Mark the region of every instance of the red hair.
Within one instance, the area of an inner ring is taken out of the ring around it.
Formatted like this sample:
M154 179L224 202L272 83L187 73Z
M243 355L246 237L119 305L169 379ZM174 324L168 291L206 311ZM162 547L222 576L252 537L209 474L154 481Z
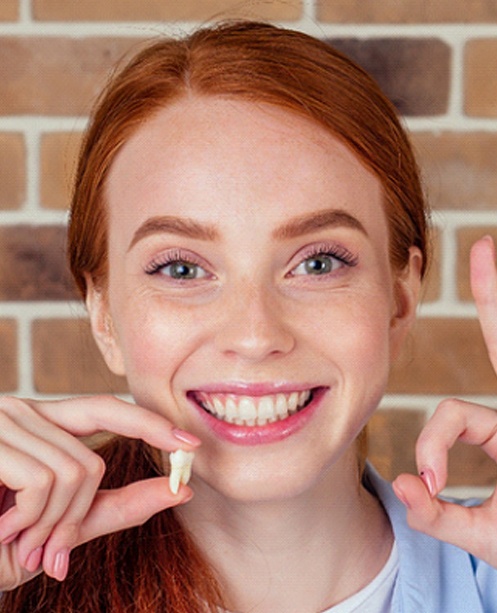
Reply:
M367 73L329 45L304 34L261 23L235 22L204 28L181 40L160 40L140 52L112 79L95 108L81 153L74 188L68 238L68 253L71 270L83 297L86 293L85 274L105 285L107 270L107 237L105 192L106 178L116 154L133 133L158 110L186 95L235 97L274 105L313 119L351 148L367 168L377 175L383 185L389 229L390 259L394 270L402 270L408 262L410 247L417 246L423 254L423 267L427 261L427 213L415 160L407 137L390 102ZM223 599L214 575L197 551L186 531L176 519L173 511L164 511L139 528L101 538L77 549L72 556L71 574L61 586L42 576L4 597L0 609L12 613L30 610L35 611L88 613L132 610L136 613L163 611L191 613L205 610L206 602L214 612ZM115 486L158 473L161 469L143 444L117 439L101 451L108 464L106 484Z

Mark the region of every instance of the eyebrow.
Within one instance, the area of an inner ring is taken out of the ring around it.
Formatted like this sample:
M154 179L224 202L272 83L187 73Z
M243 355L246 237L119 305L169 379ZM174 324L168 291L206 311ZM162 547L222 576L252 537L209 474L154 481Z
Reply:
M139 241L149 236L156 234L168 233L206 241L213 241L219 239L219 234L216 228L213 226L201 224L191 219L172 216L158 216L147 219L135 232L128 248L129 252Z
M291 239L323 229L331 227L346 227L358 230L366 236L368 236L366 229L358 219L346 211L339 209L326 209L292 219L276 230L273 234L273 238L281 240Z
M273 239L285 240L294 238L330 227L338 227L343 226L358 230L367 236L367 232L362 224L356 217L341 209L328 209L297 217L284 224L273 232ZM156 216L146 220L135 232L128 248L128 252L142 239L155 234L169 233L205 241L214 241L219 239L220 235L215 226L202 224L188 218L182 218L174 216Z

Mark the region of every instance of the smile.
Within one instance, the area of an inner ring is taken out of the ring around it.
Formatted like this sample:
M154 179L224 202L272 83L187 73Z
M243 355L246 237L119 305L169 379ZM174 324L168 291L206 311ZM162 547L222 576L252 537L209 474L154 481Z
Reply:
M311 403L316 389L307 389L307 390L256 396L240 395L228 393L211 393L198 391L190 393L193 400L206 411L217 419L234 425L251 427L262 426L284 420L299 412Z

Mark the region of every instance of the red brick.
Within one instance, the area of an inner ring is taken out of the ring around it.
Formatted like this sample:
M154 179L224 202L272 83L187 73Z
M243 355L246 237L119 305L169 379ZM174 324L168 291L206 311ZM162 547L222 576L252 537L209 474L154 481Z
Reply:
M0 268L0 300L10 301L15 300L68 300L76 298L77 294L66 264L65 251L65 238L66 232L64 226L28 226L20 225L0 227L0 260L3 264Z
M413 141L423 173L429 199L433 208L465 210L495 210L497 203L497 134L484 132L468 133L443 132L438 134L426 133L417 133L413 135Z
M425 422L425 414L424 410L406 409L380 409L373 416L368 425L368 445L369 449L368 458L379 472L388 480L392 480L402 473L416 474L415 446L417 438ZM470 446L457 442L449 453L449 465L447 486L465 486L480 487L493 486L497 478L497 468L494 461L477 446Z
M34 384L37 392L51 394L118 393L123 393L127 391L126 383L122 378L113 376L106 366L92 338L89 324L86 319L46 319L33 322L33 352Z
M464 69L465 73L464 88L464 109L467 115L478 117L497 117L497 81L496 77L497 71L497 39L480 39L469 41L465 48Z
M493 22L497 21L497 6L495 2L484 0L471 0L471 2L464 2L448 0L387 0L364 2L364 0L320 0L317 4L317 15L319 20L337 23L449 23L460 22L464 23Z
M450 65L451 51L447 44L438 39L430 38L403 38L375 39L331 39L329 42L354 60L372 75L385 93L393 102L401 114L410 116L417 115L428 116L442 114L447 111L450 81Z
M478 226L476 227L468 227L459 229L457 233L457 242L458 246L456 267L458 296L461 301L473 301L470 284L469 259L471 246L479 239L486 235L492 236L497 245L497 227L493 226Z
M368 457L376 468L385 478L392 480L402 472L416 473L416 469L414 449L416 440L424 424L425 418L425 411L415 410L380 409L376 412L368 424L368 444L369 450Z
M451 318L422 318L418 322L401 355L393 367L388 390L393 393L412 394L470 395L475 394L497 394L497 379L491 367L477 319Z
M41 141L41 188L40 198L42 206L47 208L64 209L68 208L71 192L71 184L76 166L78 153L81 142L81 133L53 133L43 135Z
M440 298L441 288L441 278L442 272L441 268L442 264L442 254L440 244L440 235L437 229L433 229L430 241L431 252L430 254L431 258L421 291L420 302L427 303L436 301Z
M0 319L0 363L2 366L0 370L0 392L5 393L10 393L16 391L18 384L17 372L18 368L17 341L17 325L14 319Z
M19 134L4 133L0 135L0 210L18 209L23 204L26 194L26 169L25 158L26 154L23 135Z
M449 454L449 461L448 486L473 486L478 487L495 486L497 478L497 468L495 462L480 448L476 446L471 446L460 443L456 443Z
M2 0L0 7L0 21L14 21L18 19L19 15L19 0Z
M111 38L86 38L82 39L54 37L7 37L0 37L0 56L2 64L2 95L0 99L0 114L8 115L31 114L86 115L93 101L105 82L111 68L131 48L135 48L139 44L135 39Z
M168 20L199 20L222 19L238 17L279 20L296 20L302 15L302 0L295 0L280 2L241 2L237 0L171 0L167 1L147 0L87 0L81 1L69 0L33 0L33 11L35 19L41 20L68 21L78 20L93 21L130 21L135 20L142 21L151 20L155 21Z

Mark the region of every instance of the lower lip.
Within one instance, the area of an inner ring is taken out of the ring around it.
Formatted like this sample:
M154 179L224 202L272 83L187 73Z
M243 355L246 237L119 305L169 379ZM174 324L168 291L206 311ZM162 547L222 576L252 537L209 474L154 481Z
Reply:
M321 404L322 399L326 392L325 387L314 390L312 400L306 407L284 419L261 426L241 426L217 419L210 413L201 407L194 399L190 398L190 402L197 410L202 420L217 437L234 444L246 446L268 444L283 440L302 430L311 419Z

